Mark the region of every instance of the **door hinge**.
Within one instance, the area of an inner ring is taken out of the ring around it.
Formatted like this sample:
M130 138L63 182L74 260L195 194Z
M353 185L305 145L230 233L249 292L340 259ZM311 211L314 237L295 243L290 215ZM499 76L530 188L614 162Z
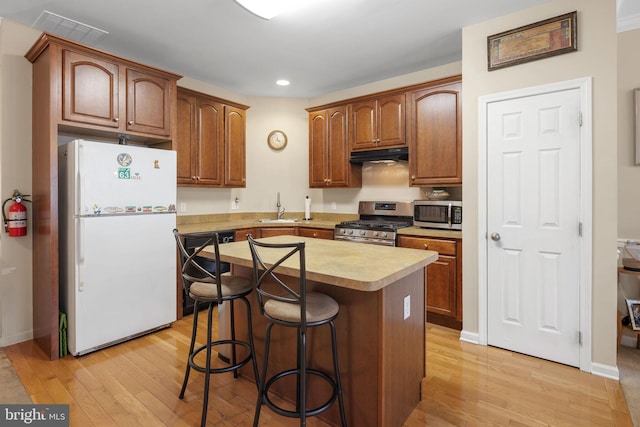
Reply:
M583 225L580 221L579 223L578 230L580 238L581 237L583 236Z
M583 123L583 117L582 112L579 112L579 126L582 127Z
M581 331L578 331L577 334L578 344L581 345L583 344L582 339L582 335Z

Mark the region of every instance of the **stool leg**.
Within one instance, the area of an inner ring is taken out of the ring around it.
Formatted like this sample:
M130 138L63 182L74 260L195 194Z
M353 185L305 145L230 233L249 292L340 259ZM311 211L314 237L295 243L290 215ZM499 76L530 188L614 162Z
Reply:
M263 364L262 374L258 392L258 396L256 404L256 410L255 410L253 427L258 427L259 418L262 405L263 405L267 371L268 364L268 360L270 344L270 339L271 331L273 324L269 322L266 328L265 341L265 348Z
M235 326L234 301L234 299L229 301L230 311L230 318L231 340L236 341ZM237 360L236 345L232 343L231 348L231 365L235 365ZM238 378L238 370L234 368L233 373L234 378Z
M298 381L299 393L297 405L300 416L300 427L306 426L306 353L306 330L303 328L299 328L298 349L298 366L299 370Z
M204 385L203 406L201 420L201 427L205 427L208 407L208 403L209 387L211 371L211 359L212 325L212 317L214 302L209 303L208 313L206 351L205 374Z
M190 360L194 350L195 343L197 331L198 318L199 306L199 301L195 299L194 303L193 322L191 342L187 360L187 364L184 378L182 388L179 395L179 399L183 399L186 389L190 372L191 366Z
M346 418L343 397L340 375L338 358L337 345L337 341L335 325L333 321L330 321L329 324L331 329L332 339L333 354L334 364L335 377L337 389L339 405L342 426L347 427Z
M247 313L248 336L251 356L254 371L254 375L256 383L258 390L260 389L260 379L259 374L256 357L252 325L252 319L250 305L249 300L245 297L240 298L245 302Z

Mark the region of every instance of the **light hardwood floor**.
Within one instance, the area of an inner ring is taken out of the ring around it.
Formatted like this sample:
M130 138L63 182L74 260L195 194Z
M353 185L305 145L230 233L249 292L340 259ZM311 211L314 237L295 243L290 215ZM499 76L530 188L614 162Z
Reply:
M405 423L406 427L431 426L475 426L479 425L514 426L633 426L624 395L618 382L581 372L577 369L490 347L477 346L459 341L459 332L427 324L427 376L422 385L422 400ZM190 336L191 315L177 322L169 329L78 358L69 356L57 361L49 361L38 347L31 341L9 346L4 349L34 403L70 403L71 426L182 426L199 425L203 382L201 374L193 371L184 401L177 398L182 381ZM208 426L251 426L256 395L255 384L243 379L234 380L231 374L213 375L209 401ZM261 426L296 426L297 421L278 416L266 409L261 414ZM323 427L328 425L312 417L308 425Z

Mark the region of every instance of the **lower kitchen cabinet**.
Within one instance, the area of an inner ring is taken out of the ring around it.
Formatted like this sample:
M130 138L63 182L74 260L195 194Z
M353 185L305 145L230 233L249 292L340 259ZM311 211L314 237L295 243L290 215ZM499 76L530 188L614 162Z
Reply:
M240 228L235 230L235 241L243 241L247 240L247 235L250 234L254 237L258 238L259 234L259 229L255 228Z
M438 260L425 268L425 317L428 322L459 330L462 330L462 267L461 263L462 247L461 239L441 239L407 236L399 236L398 245L402 247L437 251L439 255Z
M264 238L267 237L277 236L284 235L297 235L297 227L265 227L260 229L260 237Z
M334 236L334 230L330 229L312 228L300 227L298 230L298 235L305 237L318 238L322 239L333 240Z

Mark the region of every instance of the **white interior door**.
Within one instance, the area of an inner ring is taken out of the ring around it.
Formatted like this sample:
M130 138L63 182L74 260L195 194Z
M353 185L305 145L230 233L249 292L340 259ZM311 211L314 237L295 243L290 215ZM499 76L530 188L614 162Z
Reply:
M527 96L490 103L487 109L487 344L574 366L580 366L580 187L580 93L578 89L567 89L554 92Z

